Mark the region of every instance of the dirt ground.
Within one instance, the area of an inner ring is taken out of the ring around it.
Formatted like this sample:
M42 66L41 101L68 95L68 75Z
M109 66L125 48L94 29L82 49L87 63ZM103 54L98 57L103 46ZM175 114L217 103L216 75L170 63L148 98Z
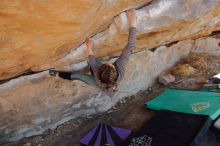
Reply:
M88 132L88 130L95 126L95 125L99 123L103 123L108 124L113 126L129 128L134 132L141 128L148 121L154 116L155 112L145 108L144 103L154 98L164 91L165 87L159 84L156 84L152 87L145 91L140 92L134 96L128 97L120 102L114 107L108 111L99 115L92 116L85 118L76 120L72 120L63 124L52 130L48 130L41 135L22 139L16 142L6 144L3 146L80 146L79 139ZM190 77L176 77L176 81L170 87L186 89L197 89L203 85L208 78L220 72L220 56L209 56L209 65L207 71L200 73ZM211 127L208 133L201 146L220 146L220 133L217 132Z

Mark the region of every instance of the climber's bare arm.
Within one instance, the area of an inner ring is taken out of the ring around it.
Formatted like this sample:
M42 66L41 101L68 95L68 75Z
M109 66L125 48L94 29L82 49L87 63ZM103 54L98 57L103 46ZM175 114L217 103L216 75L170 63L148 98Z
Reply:
M126 11L127 19L128 17L129 26L132 27L136 27L137 23L136 25L137 21L136 18L136 14L135 9L130 9Z
M87 50L88 56L93 55L94 55L93 51L92 50L92 46L93 48L92 42L90 38L87 38L86 41Z
M94 54L92 49L93 45L91 40L92 39L88 38L86 40L87 51L88 55L88 62L90 65L90 66L92 69L94 73L95 75L98 69L97 62L97 60Z

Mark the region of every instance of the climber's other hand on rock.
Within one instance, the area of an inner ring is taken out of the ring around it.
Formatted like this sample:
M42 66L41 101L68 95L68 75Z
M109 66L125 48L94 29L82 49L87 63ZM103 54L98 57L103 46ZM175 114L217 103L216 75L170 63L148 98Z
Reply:
M135 9L130 9L126 11L127 16L130 27L136 27L136 14Z
M92 46L92 42L90 38L88 37L87 37L85 42L86 42L87 49L88 55L93 55Z
M88 49L92 49L92 42L90 38L88 36L86 39L86 45Z

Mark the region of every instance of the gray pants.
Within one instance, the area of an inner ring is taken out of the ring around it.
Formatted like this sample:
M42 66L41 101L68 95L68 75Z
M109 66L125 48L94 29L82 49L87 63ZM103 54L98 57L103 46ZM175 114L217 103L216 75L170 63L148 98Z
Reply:
M70 79L73 80L79 80L87 84L92 86L96 86L96 81L94 76L93 75L85 74L74 73L70 75Z
M79 80L87 84L92 86L96 86L96 81L94 76L90 67L88 65L88 69L90 69L91 73L91 75L89 74L71 73L69 72L59 72L59 77L60 77L64 79L71 80ZM101 61L97 61L97 63L100 67L102 64L102 62Z

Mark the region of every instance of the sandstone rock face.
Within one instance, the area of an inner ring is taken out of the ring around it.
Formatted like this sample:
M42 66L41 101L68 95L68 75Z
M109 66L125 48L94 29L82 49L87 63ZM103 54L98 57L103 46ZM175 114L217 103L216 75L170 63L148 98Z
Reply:
M39 66L49 63L62 58L66 53L83 42L86 36L92 35L102 30L108 26L112 20L112 18L120 12L131 7L143 5L151 0L79 0L75 1L69 0L60 1L46 0L35 0L31 1L27 0L15 0L11 1L5 0L1 0L0 9L0 80L18 75L25 72L33 71L37 71Z
M78 70L86 66L87 55L85 51L85 44L81 44L87 35L94 35L92 38L95 46L94 50L97 56L102 57L107 56L118 55L126 44L128 26L125 13L121 13L111 22L112 18L120 12L132 6L138 7L143 4L150 2L150 0L120 0L115 1L111 0L97 0L92 1L86 0L80 0L76 2L68 1L56 2L58 1L27 1L23 0L7 1L1 1L0 9L0 80L9 78L26 72L35 71L42 71L32 75L22 76L0 85L0 143L19 139L23 137L39 134L50 128L54 128L58 125L70 119L74 119L105 111L109 109L117 102L125 97L133 95L141 90L145 90L155 82L158 75L164 70L168 68L181 58L189 54L190 51L199 52L207 52L213 54L220 54L219 39L218 35L207 36L214 31L218 30L220 26L220 4L219 0L197 0L196 2L187 0L155 0L148 5L137 10L138 27L137 46L135 52L130 58L127 68L124 80L120 83L118 92L111 98L103 94L99 89L87 85L79 81L69 81L50 77L46 69L54 67L64 70Z
M117 102L125 97L133 95L141 90L145 90L155 82L158 75L164 70L168 68L181 58L187 55L190 51L199 52L208 52L218 54L220 54L220 47L209 49L203 49L210 46L199 45L204 43L203 42L213 38L204 38L202 39L181 41L169 47L163 46L158 47L154 52L147 50L136 53L130 57L124 80L120 83L118 92L111 98L103 94L99 89L85 84L79 81L71 81L50 77L47 71L32 75L25 76L14 79L4 84L0 85L0 112L1 116L0 121L0 142L11 141L21 138L39 134L48 129L53 128L62 123L71 119L75 119L84 117L105 111L109 109ZM216 39L215 44L218 44L220 40Z
M77 46L82 43L85 37L96 33L105 29L102 33L99 33L93 37L97 56L116 55L120 53L126 43L127 33L127 21L125 12L116 17L110 26L106 30L105 28L111 21L113 16L129 7L139 6L151 1L149 0L120 0L115 1L109 0L95 1L83 0L75 2L69 1L65 2L43 1L31 1L17 0L12 2L6 1L1 2L0 17L0 30L1 34L0 39L0 61L1 65L0 72L0 80L9 78L26 72L35 71L39 71L54 67L65 70L64 66L88 59L85 50L85 45ZM136 51L140 50L152 48L177 41L193 38L194 39L210 34L211 32L219 29L220 13L220 4L219 0L199 0L195 2L187 0L174 0L170 1L164 0L154 0L150 5L142 8L137 11L138 19L138 41Z
M175 77L170 74L161 74L160 76L159 74L158 81L158 82L166 86L175 81Z

